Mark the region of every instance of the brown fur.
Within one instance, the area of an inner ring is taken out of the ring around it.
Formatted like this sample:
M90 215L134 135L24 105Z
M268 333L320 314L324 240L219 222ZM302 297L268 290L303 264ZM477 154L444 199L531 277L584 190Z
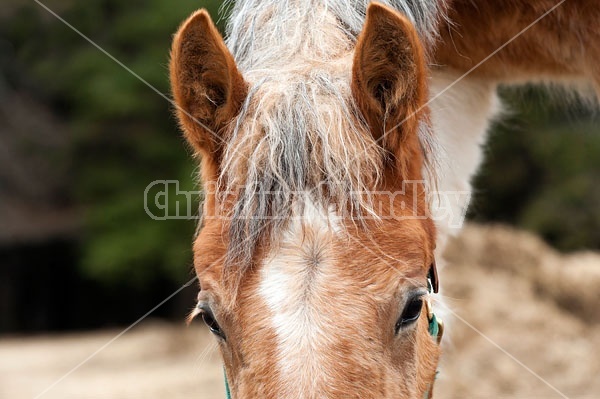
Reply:
M407 19L395 11L374 2L368 9L365 26L358 39L354 56L351 88L356 101L367 121L373 134L389 152L396 161L401 173L400 179L418 179L422 165L422 156L419 146L418 127L427 111L423 106L428 94L424 53L415 29Z
M600 93L600 6L596 0L567 0L471 73L471 75L495 80L499 82L553 81L566 82L587 79L594 83L596 91ZM471 69L557 4L559 0L506 0L502 1L484 0L454 0L450 9L447 22L442 24L440 31L442 40L438 44L434 54L435 63L442 67L450 67L465 72Z
M177 106L176 112L187 141L201 160L201 173L205 188L215 187L219 172L219 164L226 141L225 133L227 125L237 113L247 93L247 86L220 34L206 11L200 9L182 23L173 39L170 61L170 77L173 96ZM206 193L203 214L208 217L215 216L216 202L215 191L208 189Z
M376 209L385 216L395 214L397 218L366 222L367 226L357 227L352 221L343 220L345 234L331 234L324 238L313 232L310 224L303 225L302 245L311 242L321 248L328 263L327 269L319 271L319 261L314 259L306 264L307 271L315 267L315 273L328 273L331 284L315 298L320 299L318 322L326 325L327 343L318 355L323 362L323 369L305 371L315 373L307 377L315 384L304 398L422 398L433 383L441 349L429 334L426 313L422 313L417 325L396 336L393 328L404 305L402 298L409 286L426 287L426 277L435 246L435 228L431 219L414 218L412 208L420 215L427 215L424 187L420 184L403 187L404 180L420 180L423 160L418 137L419 124L426 120L426 111L418 111L426 100L426 79L423 54L414 29L403 17L383 6L371 5L353 65L352 93L372 130L364 132L379 137L392 127L391 134L382 142L390 156L379 184L373 190L405 193L395 196L391 204L387 194L375 195L374 202L382 205ZM202 289L199 300L208 302L227 337L227 342L219 342L233 398L281 398L287 384L295 384L283 376L278 364L277 335L273 325L273 314L258 291L261 283L261 269L269 253L297 252L300 248L259 246L252 267L247 269L237 288L224 282L224 259L228 246L227 221L208 217L194 244L195 267ZM233 61L205 12L196 13L182 25L174 40L171 64L171 77L175 99L182 109L178 114L189 142L203 157L203 178L211 182L220 172L219 153L227 143L226 127L234 117L246 87ZM188 113L218 133L222 143L197 124ZM394 51L390 52L386 35L393 35ZM379 123L385 116L386 124Z
M427 318L422 314L416 327L395 336L392 328L402 307L402 294L412 285L424 287L435 247L435 227L431 219L406 218L414 207L420 216L428 214L424 187L420 184L403 187L403 181L421 179L424 157L418 136L420 124L428 122L428 109L423 107L427 98L427 78L423 51L414 29L402 16L384 6L373 4L368 9L366 23L357 43L352 70L351 92L369 128L363 133L378 138L389 155L379 183L372 190L395 192L408 189L391 202L384 194L376 194L373 200L382 216L394 213L405 218L368 221L366 226L357 227L350 221L343 221L345 234L329 234L324 237L309 224L304 224L301 240L297 247L285 242L258 246L252 266L245 270L238 287L224 283L224 260L228 247L227 224L223 219L209 218L194 243L195 268L202 288L200 300L208 302L227 337L220 347L234 398L276 398L299 381L313 381L305 398L423 398L433 382L441 349L427 332ZM175 100L180 107L178 114L187 139L202 158L204 183L215 181L220 171L221 154L228 145L227 128L236 115L247 93L247 85L207 13L199 10L184 23L174 38L171 63L171 78ZM496 82L520 82L535 79L592 79L600 89L599 49L600 9L592 0L568 0L556 10L475 70L473 75ZM278 336L273 323L274 311L260 294L261 270L269 256L285 254L301 259L305 245L319 246L318 258L307 257L307 276L329 273L329 284L317 294L312 292L309 277L305 295L319 301L319 315L309 320L326 325L327 339L316 354L324 366L318 370L297 367L310 375L286 377L279 367ZM439 66L467 72L557 3L553 0L527 1L454 0L449 11L449 22L441 25L441 40L432 55ZM204 209L210 212L215 209L213 195L209 195ZM321 258L327 260L327 267L319 269Z
M170 74L173 95L177 106L177 114L186 137L193 148L203 159L203 177L210 181L216 179L216 165L219 161L225 140L224 133L226 125L237 113L247 93L247 86L231 55L209 15L205 10L199 10L190 16L180 27L174 38L171 51Z
M369 231L348 225L352 238L333 240L337 284L329 286L328 302L323 304L320 317L332 317L327 333L332 344L324 355L337 367L320 371L329 375L328 383L306 398L422 398L434 380L440 349L428 333L427 319L424 312L416 330L400 337L394 337L391 331L402 305L398 302L399 294L413 279L424 286L428 265L432 262L435 237L435 230L431 219L418 220L387 220L382 223L371 225ZM222 263L218 260L226 252L221 237L222 225L217 221L210 221L201 232L195 244L196 268L204 295L211 300L213 310L228 338L227 345L221 342L220 346L234 398L276 398L280 393L279 386L281 382L277 361L277 341L271 322L272 315L256 291L260 281L260 268L253 268L246 272L237 300L232 304L228 299L231 295L222 283ZM375 198L383 203L382 213L389 213L392 206L399 215L410 215L401 203L412 206L413 198L418 198L420 212L425 210L422 198L410 191L404 196L398 196L391 206L382 198ZM307 234L305 240L310 240L310 226L306 226ZM351 318L341 316L350 311Z

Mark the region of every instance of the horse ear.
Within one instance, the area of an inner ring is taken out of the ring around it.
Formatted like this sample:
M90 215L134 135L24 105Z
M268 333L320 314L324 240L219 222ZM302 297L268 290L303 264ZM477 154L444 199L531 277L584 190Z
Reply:
M378 3L370 3L364 27L358 39L354 57L352 75L352 90L354 98L368 123L375 138L382 140L382 146L396 154L401 141L407 133L416 132L421 112L427 97L427 88L425 58L418 35L411 22L399 13Z
M207 12L200 9L190 16L181 26L175 36L172 44L170 66L170 77L173 95L177 108L177 115L188 141L196 151L205 157L210 156L214 162L218 162L224 139L222 130L237 114L247 94L247 86L222 38Z

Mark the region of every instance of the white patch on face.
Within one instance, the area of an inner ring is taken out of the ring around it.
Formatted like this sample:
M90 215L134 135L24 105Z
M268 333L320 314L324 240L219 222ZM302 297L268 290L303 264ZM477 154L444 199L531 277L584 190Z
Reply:
M339 229L334 220L325 213L318 210L310 203L306 203L303 217L294 219L285 233L280 244L266 260L261 272L261 281L259 292L273 314L272 324L278 339L277 362L282 379L280 396L292 398L309 397L310 393L319 392L318 387L322 381L322 367L324 363L324 346L327 342L326 332L318 313L323 306L327 306L323 288L327 279L327 270L331 268L331 241Z

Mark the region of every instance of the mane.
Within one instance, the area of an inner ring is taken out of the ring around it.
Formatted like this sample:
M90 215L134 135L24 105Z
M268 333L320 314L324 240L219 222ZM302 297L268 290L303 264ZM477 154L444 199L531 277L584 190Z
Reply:
M223 157L219 187L227 193L235 193L235 201L230 219L227 263L248 266L257 247L267 239L275 237L291 217L303 214L303 206L308 200L326 211L333 204L356 215L374 214L367 193L376 186L381 176L384 154L373 138L352 97L350 87L353 49L365 18L367 1L319 0L241 0L234 3L227 30L227 44L250 87L248 95L237 118L230 127L228 145ZM389 0L382 2L402 11L416 24L423 39L429 41L434 39L442 2Z
M300 47L308 39L319 40L326 39L315 34L313 28L318 28L323 14L329 14L337 20L337 28L345 32L351 40L355 41L363 26L367 7L371 0L228 0L224 3L223 10L231 8L231 14L227 27L228 45L235 57L242 61L258 59L253 52L267 44L273 45L277 43L282 44L289 50ZM423 41L431 45L438 37L438 24L441 18L445 18L448 0L377 0L399 11L409 18L417 29Z

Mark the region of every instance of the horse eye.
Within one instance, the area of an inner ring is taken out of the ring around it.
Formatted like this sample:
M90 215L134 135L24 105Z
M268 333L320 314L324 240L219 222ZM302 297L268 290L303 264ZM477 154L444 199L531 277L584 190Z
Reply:
M217 322L216 321L211 311L204 309L203 308L201 315L202 318L204 322L208 327L213 334L225 340L226 338L221 328Z
M423 305L423 300L421 295L417 297L412 299L408 302L403 311L401 316L397 322L395 328L396 335L399 331L399 330L415 322L420 316Z

